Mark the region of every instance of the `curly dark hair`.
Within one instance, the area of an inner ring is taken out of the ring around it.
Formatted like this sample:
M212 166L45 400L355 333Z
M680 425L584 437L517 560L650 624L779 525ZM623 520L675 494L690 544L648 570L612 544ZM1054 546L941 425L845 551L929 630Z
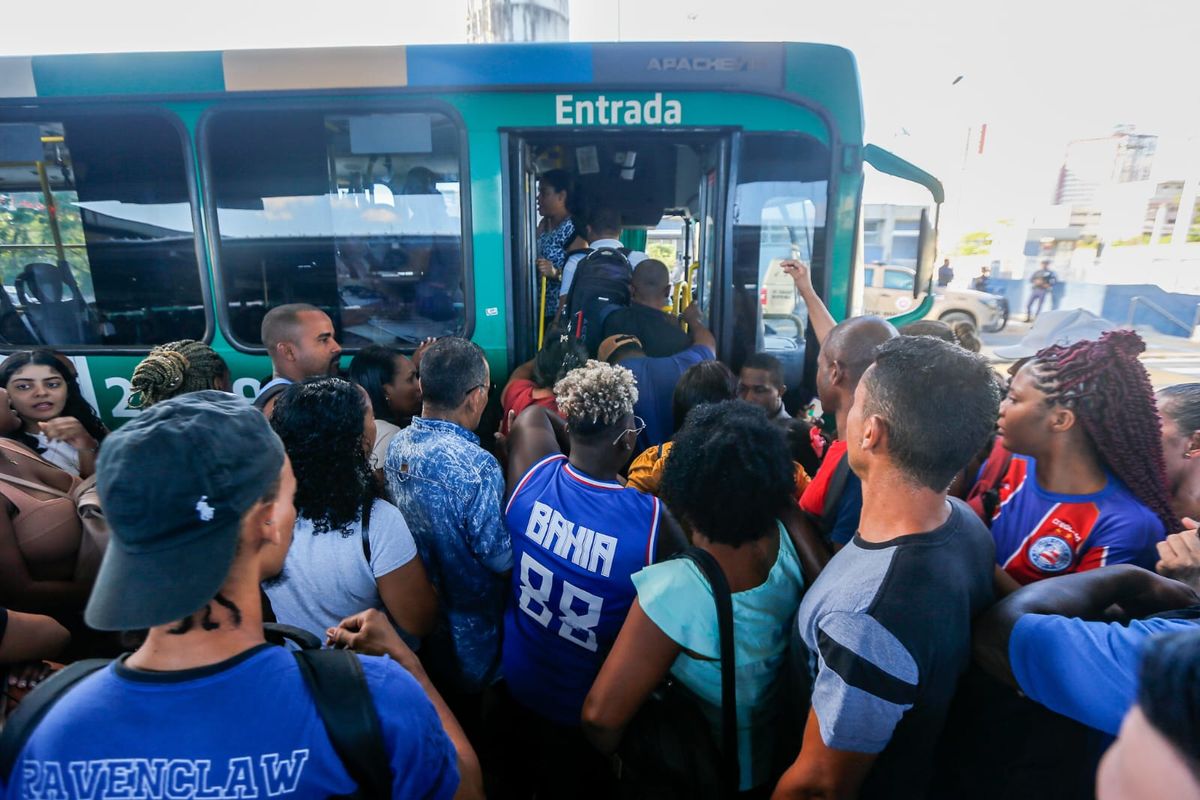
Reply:
M107 436L108 431L95 410L83 397L75 371L68 366L64 356L50 349L40 349L13 353L0 364L0 387L6 388L16 372L30 364L49 367L62 377L67 387L67 396L61 416L77 418L92 439L99 443ZM37 439L22 428L8 436L37 451L42 451Z
M763 409L738 400L697 406L688 415L686 423L673 439L674 444L666 463L661 488L661 497L686 526L713 541L735 547L761 539L774 531L776 518L791 502L795 490L793 465L782 432L769 422Z
M1048 402L1061 405L1074 411L1103 465L1128 487L1135 497L1157 515L1167 531L1180 530L1181 524L1172 508L1161 441L1161 426L1150 378L1137 356L1146 349L1143 340L1133 331L1118 330L1104 333L1098 340L1084 340L1068 346L1051 346L1039 352L1031 362L1035 386L1046 394Z
M367 453L364 448L364 414L367 408L366 400L358 387L342 378L322 376L289 386L278 398L271 416L271 425L280 438L291 461L297 484L294 504L299 515L313 522L316 534L340 529L344 535L349 535L348 527L358 520L365 503L374 501L376 488Z

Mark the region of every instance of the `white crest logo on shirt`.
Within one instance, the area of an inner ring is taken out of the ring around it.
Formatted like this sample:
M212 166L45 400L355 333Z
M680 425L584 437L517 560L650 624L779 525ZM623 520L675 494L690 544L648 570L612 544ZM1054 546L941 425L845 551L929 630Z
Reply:
M195 506L199 519L204 522L211 521L214 517L216 510L207 503L207 496L202 496Z
M1044 536L1033 542L1028 549L1028 557L1033 566L1042 572L1055 573L1062 572L1071 566L1073 560L1074 552L1069 543L1057 536Z

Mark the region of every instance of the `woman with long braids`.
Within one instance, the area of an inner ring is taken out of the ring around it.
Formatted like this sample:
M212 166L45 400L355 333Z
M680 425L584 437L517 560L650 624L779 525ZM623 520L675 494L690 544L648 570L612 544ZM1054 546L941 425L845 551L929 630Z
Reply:
M386 612L413 645L433 629L438 601L404 517L396 507L382 498L368 460L376 432L372 410L364 390L344 379L318 376L287 388L276 402L269 421L281 440L294 470L296 519L291 543L279 575L263 584L278 622L303 628L322 639L345 618L371 608Z
M1167 487L1158 413L1149 377L1138 359L1145 343L1132 331L1110 331L1098 339L1045 348L1018 371L1000 408L999 429L1005 447L1015 454L1000 485L999 504L991 522L998 562L1015 581L1025 584L1048 577L1120 563L1133 563L1152 569L1157 559L1155 546L1167 533L1180 528Z

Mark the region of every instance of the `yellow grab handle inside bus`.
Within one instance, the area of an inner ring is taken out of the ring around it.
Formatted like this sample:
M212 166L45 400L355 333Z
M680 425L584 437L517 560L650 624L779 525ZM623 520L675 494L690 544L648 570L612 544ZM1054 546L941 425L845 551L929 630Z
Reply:
M541 279L541 294L538 333L538 350L542 349L545 331L545 321L547 298L547 277L543 275Z

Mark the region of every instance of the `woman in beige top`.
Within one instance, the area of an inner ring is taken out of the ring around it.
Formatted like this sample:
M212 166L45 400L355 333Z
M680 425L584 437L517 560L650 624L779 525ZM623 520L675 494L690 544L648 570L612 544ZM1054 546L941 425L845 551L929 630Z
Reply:
M9 409L9 395L0 388L0 605L20 611L49 614L57 617L78 615L85 604L92 585L92 576L77 575L77 562L84 531L73 500L68 496L81 480L50 463L28 448L7 437L21 428L21 419Z

